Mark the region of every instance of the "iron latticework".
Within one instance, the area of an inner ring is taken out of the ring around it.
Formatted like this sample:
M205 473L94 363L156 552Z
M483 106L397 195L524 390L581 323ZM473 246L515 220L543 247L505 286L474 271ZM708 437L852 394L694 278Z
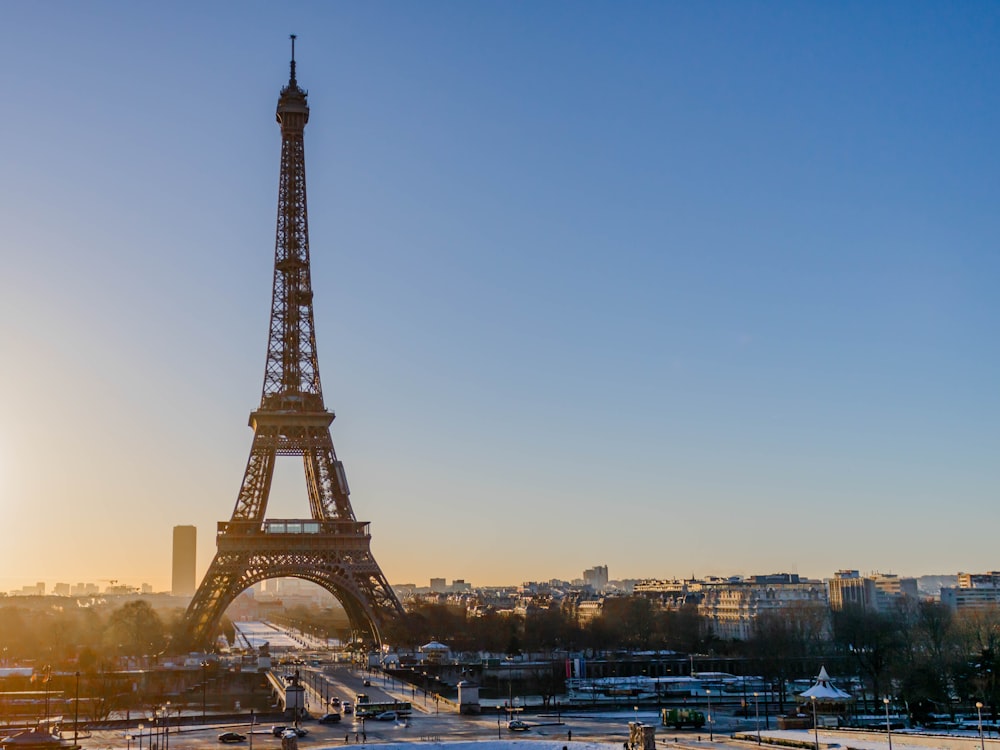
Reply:
M315 335L310 265L303 134L309 115L306 92L296 82L294 38L289 82L280 92L276 115L282 138L272 302L264 380L260 405L249 417L254 436L245 474L230 522L219 522L216 555L187 611L178 644L190 649L207 644L226 608L240 593L263 579L291 576L312 581L330 591L345 608L356 636L378 644L382 627L403 610L371 553L369 523L355 520L343 465L337 458L329 429L335 415L326 409L322 395ZM265 516L277 456L302 456L311 518L279 521Z

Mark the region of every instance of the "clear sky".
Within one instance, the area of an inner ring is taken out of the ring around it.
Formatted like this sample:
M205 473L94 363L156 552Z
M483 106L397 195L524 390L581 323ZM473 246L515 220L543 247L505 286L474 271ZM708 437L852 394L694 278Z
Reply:
M11 2L0 3L0 223L0 392L4 393L0 433L0 591L33 582L117 580L169 589L172 526L198 526L200 577L213 555L215 523L230 518L250 447L247 414L259 403L269 314L280 140L273 109L288 75L289 33L297 33L298 82L311 93L306 149L315 311L324 394L358 518L372 521L373 550L390 582L426 584L432 575L484 585L580 576L584 568L606 563L612 579L791 572L825 578L841 567L916 575L997 569L1000 477L1000 5L995 3L595 2ZM281 462L268 516L308 516L300 462Z

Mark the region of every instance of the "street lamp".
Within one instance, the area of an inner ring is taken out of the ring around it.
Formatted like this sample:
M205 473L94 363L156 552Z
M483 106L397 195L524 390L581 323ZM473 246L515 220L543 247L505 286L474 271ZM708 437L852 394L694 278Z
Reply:
M165 750L169 750L169 721L170 701L167 701L163 707L162 706L164 721L164 746Z
M753 694L755 705L755 720L757 739L757 744L761 746L761 739L759 719L759 709L758 692L754 692Z
M156 719L157 716L155 708L153 711L147 711L147 718L150 722L149 729L149 750L158 750L158 729Z
M78 738L78 723L79 701L79 687L80 673L78 670L75 674L76 681L75 682L74 720L74 738L73 743L75 748L78 744L77 740Z
M496 706L497 714L498 740L502 739L501 738L501 728L500 715L501 707L499 704Z
M255 719L254 709L251 707L250 714L250 729L248 733L249 741L249 750L253 750L253 734Z
M816 695L810 696L812 707L813 716L814 724L814 731L815 749L819 750L818 732L818 728L816 704Z
M46 728L50 730L51 728L48 723L49 715L49 682L51 675L52 667L49 665L45 665L42 670L43 676L43 682L45 686L45 720Z
M638 724L638 717L637 713L638 709L638 705L634 705L633 710L634 708L634 719L636 724Z
M886 723L888 743L888 750L892 750L891 728L889 716L889 705L890 701L888 697L884 697L883 702L885 707Z
M976 705L978 717L978 726L979 736L981 744L981 750L985 750L983 735L982 720L982 714L983 702L976 702L975 707Z
M713 730L713 724L711 702L711 689L706 689L708 712L707 710L708 715L707 718L709 727L710 737L710 742L714 741Z
M208 661L201 661L202 675L203 698L202 705L203 711L202 720L203 725L206 720L206 701L207 679L207 675Z
M142 750L142 740L143 736L144 724L140 722L137 726L138 730L139 750Z

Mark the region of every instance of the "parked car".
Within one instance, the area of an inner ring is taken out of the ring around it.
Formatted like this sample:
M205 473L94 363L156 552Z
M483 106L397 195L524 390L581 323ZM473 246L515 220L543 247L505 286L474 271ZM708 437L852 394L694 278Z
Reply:
M383 721L396 721L398 718L398 714L395 710L390 710L379 713L375 716L376 720Z
M271 727L271 731L274 737L279 737L286 731L288 727L283 725L276 725Z
M526 723L519 719L515 719L508 722L507 727L509 731L526 731L530 728Z
M341 713L328 713L324 715L319 719L319 723L324 724L328 724L337 723L341 721Z
M224 743L237 743L246 741L246 736L235 732L226 732L219 735L218 738L219 742Z

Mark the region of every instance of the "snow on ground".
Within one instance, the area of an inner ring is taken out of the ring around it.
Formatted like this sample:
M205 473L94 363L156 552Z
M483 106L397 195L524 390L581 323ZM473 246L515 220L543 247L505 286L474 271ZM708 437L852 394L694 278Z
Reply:
M928 734L909 731L893 731L890 738L884 733L849 730L831 730L819 729L818 736L820 749L838 748L847 750L980 750L980 740L977 734L973 736L954 734ZM811 728L801 730L773 730L760 732L765 744L771 739L778 740L793 740L808 746L815 742L816 736ZM997 743L986 740L983 744L986 750L996 750ZM743 731L737 734L753 741L755 733Z
M417 745L423 750L562 750L570 748L574 750L621 750L621 745L617 743L567 742L525 739L523 740L494 740L472 741L421 741L397 743L387 742L370 743L367 747L363 744L357 747L366 750L370 747L379 750L410 750Z

